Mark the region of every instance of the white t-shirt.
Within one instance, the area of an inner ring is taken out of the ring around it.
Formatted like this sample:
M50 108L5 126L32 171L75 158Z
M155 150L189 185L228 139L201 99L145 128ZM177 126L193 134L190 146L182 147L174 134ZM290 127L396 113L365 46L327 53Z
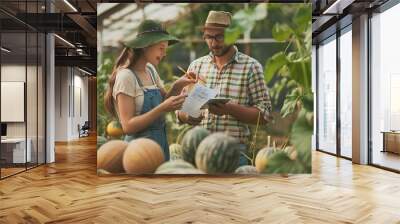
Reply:
M141 112L143 107L144 95L143 89L140 86L133 71L130 69L125 68L118 71L117 73L112 95L113 95L114 103L115 108L118 115L119 116L117 101L116 102L118 94L122 93L132 97L135 99L135 115L139 115ZM149 75L153 71L156 83L156 85L152 85L144 86L144 88L148 89L152 89L163 88L160 78L154 66L148 63L147 68ZM152 66L153 70L150 69L150 66Z

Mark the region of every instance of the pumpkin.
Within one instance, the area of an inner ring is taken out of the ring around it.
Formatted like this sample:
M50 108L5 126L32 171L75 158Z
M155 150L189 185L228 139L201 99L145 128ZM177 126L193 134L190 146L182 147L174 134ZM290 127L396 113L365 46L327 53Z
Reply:
M170 160L174 160L183 159L182 154L182 146L178 144L174 143L176 144L171 144L169 147L170 156Z
M195 161L198 168L203 171L210 174L231 173L235 171L239 165L240 149L240 144L238 140L223 133L213 133L205 138L198 147L196 154Z
M112 121L107 125L106 130L106 132L108 136L112 137L117 138L121 137L124 133L123 131L120 123L116 121Z
M271 147L266 147L262 149L257 153L255 163L257 171L261 173L266 169L268 165L268 161L271 156L272 155L276 152L275 148Z
M124 152L128 144L127 142L120 140L112 140L105 143L98 149L97 154L97 167L98 169L102 169L112 173L123 173L124 171L122 163L122 159L124 154Z
M256 167L249 165L239 166L235 171L235 174L258 174Z
M193 165L185 161L180 159L181 160L174 160L163 163L162 165L158 167L155 173L158 174L203 174L205 173L200 170L196 169Z
M131 141L128 145L123 156L123 166L126 172L130 174L143 174L154 173L158 166L160 166L164 161L164 154L159 144L152 140L147 138L139 138Z
M200 127L196 127L192 129L188 131L187 131L182 140L182 158L186 161L194 165L195 165L195 160L196 150L203 139L205 138L210 134L208 130L204 128Z

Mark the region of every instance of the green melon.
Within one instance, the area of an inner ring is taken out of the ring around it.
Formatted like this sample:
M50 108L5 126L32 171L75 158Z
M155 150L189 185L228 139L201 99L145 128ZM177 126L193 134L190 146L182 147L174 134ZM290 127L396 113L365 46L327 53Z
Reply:
M235 174L258 174L256 167L249 165L239 166L235 171Z
M210 134L208 130L200 127L195 127L187 132L184 136L182 140L182 156L184 160L194 165L195 165L195 159L196 151L198 147L202 140L208 136Z
M193 165L183 160L179 159L177 160L171 160L162 164L162 165L158 167L155 173L156 174L205 174L200 170L196 169Z
M268 161L271 156L277 151L275 148L271 147L266 147L262 149L257 153L255 163L257 171L260 173L264 172L266 169L268 165Z
M174 143L176 144L171 144L169 147L170 156L170 160L174 160L183 159L182 152L182 146L178 144Z
M238 140L223 133L214 133L205 138L199 145L197 150L195 159L197 167L203 171L210 174L232 173L237 169L239 165L240 149L240 144Z

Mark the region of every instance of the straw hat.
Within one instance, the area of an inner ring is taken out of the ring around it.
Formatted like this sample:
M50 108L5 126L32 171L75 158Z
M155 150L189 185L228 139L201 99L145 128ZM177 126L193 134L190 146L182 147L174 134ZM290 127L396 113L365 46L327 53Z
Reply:
M205 24L202 28L203 30L206 29L223 29L229 27L231 24L231 17L232 17L231 13L223 11L210 11L206 20Z

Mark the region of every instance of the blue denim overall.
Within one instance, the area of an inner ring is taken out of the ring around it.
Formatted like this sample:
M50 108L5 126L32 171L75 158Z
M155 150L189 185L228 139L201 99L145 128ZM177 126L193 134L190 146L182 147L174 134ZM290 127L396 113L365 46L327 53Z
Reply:
M167 139L165 119L164 116L160 116L158 119L153 122L150 126L143 130L139 132L132 134L127 134L125 137L125 141L130 141L134 139L143 137L151 139L158 143L164 151L164 157L167 162L169 159L169 147ZM162 103L163 99L161 92L159 88L155 89L146 89L136 74L132 71L135 76L140 87L144 91L144 96L143 107L140 114L146 113L150 111L157 106ZM156 84L153 72L151 72L151 78L154 85Z

